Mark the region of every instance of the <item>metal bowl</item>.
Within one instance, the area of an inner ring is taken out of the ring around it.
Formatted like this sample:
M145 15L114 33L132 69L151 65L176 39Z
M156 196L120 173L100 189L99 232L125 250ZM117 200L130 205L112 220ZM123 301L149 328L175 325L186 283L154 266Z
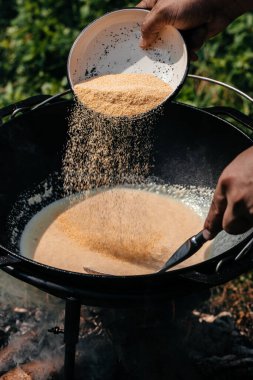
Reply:
M75 85L86 79L99 75L122 73L145 73L154 74L169 85L173 90L164 101L166 101L176 95L183 83L186 77L188 69L188 57L186 45L179 31L171 26L166 26L152 47L146 50L140 48L139 43L141 32L141 24L149 11L137 8L129 8L108 13L94 21L83 30L76 39L70 51L67 65L68 77L72 90Z

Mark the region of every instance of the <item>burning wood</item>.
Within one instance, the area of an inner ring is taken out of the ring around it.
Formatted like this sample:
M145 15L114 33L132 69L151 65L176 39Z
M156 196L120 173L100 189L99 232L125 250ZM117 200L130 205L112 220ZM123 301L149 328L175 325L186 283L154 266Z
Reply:
M56 367L54 365L51 361L33 361L33 362L22 365L21 366L11 370L2 376L1 375L0 380L48 380L53 379L57 371Z
M16 366L17 362L22 362L21 358L25 357L27 352L31 352L33 346L38 338L38 332L34 331L30 331L25 334L20 336L13 337L8 346L4 348L0 351L0 373L3 373L7 371Z
M23 369L19 367L15 368L15 369L10 371L4 375L0 377L1 380L32 380L32 379L27 373L22 370Z
M49 356L41 355L42 345L44 349L46 345L45 337L42 330L34 329L20 336L13 336L9 343L9 345L0 350L0 374L2 374L0 380L6 380L10 379L15 380L48 380L53 379L55 375L62 365L62 360L54 356L54 360L45 359Z

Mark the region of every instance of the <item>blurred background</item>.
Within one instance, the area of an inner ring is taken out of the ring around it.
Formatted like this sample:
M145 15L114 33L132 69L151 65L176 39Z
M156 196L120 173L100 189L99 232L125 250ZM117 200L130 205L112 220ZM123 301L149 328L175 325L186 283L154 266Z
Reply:
M37 94L55 94L68 88L66 73L66 64L68 53L74 40L81 30L91 21L109 11L135 5L137 3L124 0L74 0L70 1L58 0L0 0L0 107L4 106ZM216 79L232 84L253 97L253 13L248 13L239 18L223 33L206 43L199 53L199 60L195 63L191 63L190 72ZM198 106L221 105L233 106L247 113L253 114L253 107L247 102L239 98L228 91L213 85L188 79L177 100Z

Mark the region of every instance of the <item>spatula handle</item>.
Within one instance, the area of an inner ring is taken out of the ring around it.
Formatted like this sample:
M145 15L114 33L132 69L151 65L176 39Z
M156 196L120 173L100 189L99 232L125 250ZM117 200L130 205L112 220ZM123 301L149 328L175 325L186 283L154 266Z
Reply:
M203 230L197 234L190 238L176 250L176 251L165 264L158 272L158 273L162 273L166 271L172 267L184 261L190 257L198 251L207 240L205 238L203 234Z

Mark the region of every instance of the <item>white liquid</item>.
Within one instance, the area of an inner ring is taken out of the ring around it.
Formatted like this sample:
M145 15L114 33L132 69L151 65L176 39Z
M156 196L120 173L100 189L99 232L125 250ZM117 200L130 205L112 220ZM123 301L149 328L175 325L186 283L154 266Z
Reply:
M51 204L43 209L33 217L27 225L22 235L21 242L21 253L41 263L71 271L86 273L85 268L104 273L119 275L131 275L151 273L159 269L168 259L173 252L187 239L201 230L203 226L203 220L188 206L168 196L161 195L146 191L127 188L116 188L101 192L87 198L81 198L70 204L69 198L62 199ZM204 252L206 248L202 248L199 252L177 267L182 267L195 264L204 260Z

